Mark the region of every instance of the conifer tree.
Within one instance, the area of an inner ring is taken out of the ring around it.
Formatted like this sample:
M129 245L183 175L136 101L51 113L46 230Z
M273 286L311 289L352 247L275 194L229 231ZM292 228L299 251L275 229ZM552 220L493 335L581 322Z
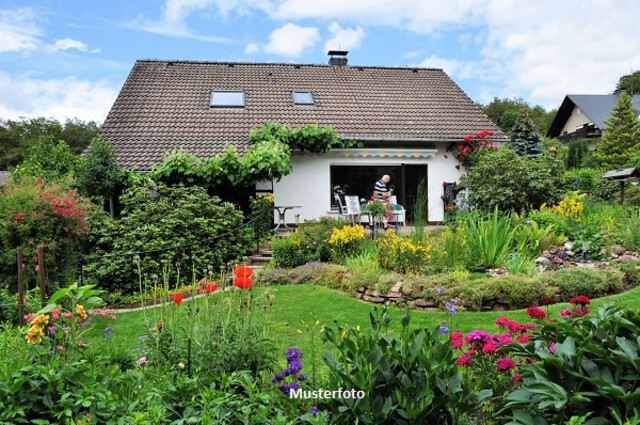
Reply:
M622 92L618 98L617 102L612 111L611 117L605 120L606 128L606 132L598 144L597 149L594 155L598 160L603 168L608 170L622 167L628 162L640 143L640 120L635 117L635 112L632 105L631 98L626 92Z
M542 153L542 148L540 144L540 133L531 119L526 105L523 105L520 109L512 130L510 144L515 153L521 156L532 157L539 157Z

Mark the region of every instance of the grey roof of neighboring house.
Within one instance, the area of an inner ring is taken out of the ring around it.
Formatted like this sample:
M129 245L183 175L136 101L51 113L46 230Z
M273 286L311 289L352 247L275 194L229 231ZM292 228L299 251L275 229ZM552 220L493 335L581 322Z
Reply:
M575 106L577 106L589 119L597 127L602 130L606 128L605 120L610 117L611 112L617 101L619 93L602 95L584 95L570 94L566 96L561 105L556 116L547 133L548 137L558 137ZM640 95L632 95L632 103L636 112L640 111Z
M331 125L340 137L379 143L403 141L410 145L431 142L461 141L466 135L487 129L496 133L495 139L501 141L505 136L447 74L440 69L252 63L229 63L147 60L139 60L134 65L101 130L101 134L118 151L120 164L143 171L148 170L151 163L161 162L164 152L181 148L204 159L222 153L228 143L234 144L241 155L249 148L249 131L270 120L294 127L301 127L308 124ZM210 108L211 90L244 90L246 105L242 108ZM314 106L293 106L291 90L310 89L315 102Z
M11 174L9 171L0 171L0 185L5 185L9 182Z

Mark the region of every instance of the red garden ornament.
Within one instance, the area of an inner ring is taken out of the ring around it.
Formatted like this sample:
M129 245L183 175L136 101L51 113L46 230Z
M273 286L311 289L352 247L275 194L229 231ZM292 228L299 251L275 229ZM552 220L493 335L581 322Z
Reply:
M247 289L251 288L252 284L252 280L250 278L254 270L246 266L237 266L234 271L235 278L234 281L234 286L235 286L241 289Z

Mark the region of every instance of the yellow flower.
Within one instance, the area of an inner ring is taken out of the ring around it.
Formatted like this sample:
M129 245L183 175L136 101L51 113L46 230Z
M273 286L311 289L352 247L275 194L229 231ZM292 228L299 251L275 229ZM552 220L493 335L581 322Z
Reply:
M26 338L28 343L32 344L36 344L41 342L44 335L42 329L42 327L36 326L32 326L29 330L27 335Z
M341 339L344 340L347 334L348 328L349 327L345 327L341 335Z
M32 319L31 324L36 326L43 327L49 322L49 318L46 314L41 314Z
M83 321L87 319L87 314L83 306L78 304L77 306L76 304L76 313L78 314L80 322L81 321Z

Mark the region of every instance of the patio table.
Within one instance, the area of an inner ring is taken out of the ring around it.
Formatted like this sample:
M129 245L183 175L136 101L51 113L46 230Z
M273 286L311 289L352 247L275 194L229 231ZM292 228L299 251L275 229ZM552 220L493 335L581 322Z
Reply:
M278 220L277 224L274 228L273 230L277 230L282 226L289 230L293 230L293 228L287 225L285 219L285 215L287 210L299 208L301 208L301 206L276 206L274 205L273 207L276 212L277 210L278 216Z

